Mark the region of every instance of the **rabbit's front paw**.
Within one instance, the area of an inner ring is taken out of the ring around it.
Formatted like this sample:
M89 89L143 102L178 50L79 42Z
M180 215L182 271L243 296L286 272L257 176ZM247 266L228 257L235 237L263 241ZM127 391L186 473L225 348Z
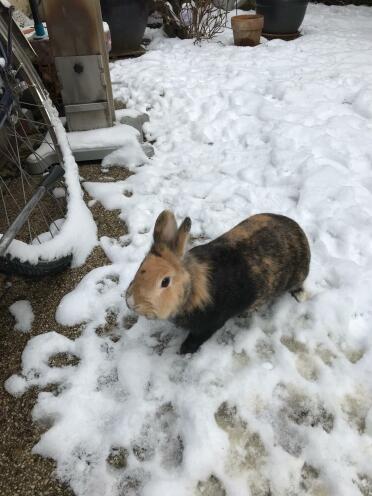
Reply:
M180 354L182 355L190 353L193 353L197 351L201 344L200 341L196 340L190 333L189 335L186 339L182 344L180 350Z

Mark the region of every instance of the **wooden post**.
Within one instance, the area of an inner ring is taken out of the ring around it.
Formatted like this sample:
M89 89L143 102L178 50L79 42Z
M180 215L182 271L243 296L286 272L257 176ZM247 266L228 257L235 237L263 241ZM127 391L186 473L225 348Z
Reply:
M71 131L92 129L112 126L115 116L107 50L105 41L100 4L100 0L47 0L43 0L43 7L49 35L51 47L62 88L62 97L65 107L68 126Z

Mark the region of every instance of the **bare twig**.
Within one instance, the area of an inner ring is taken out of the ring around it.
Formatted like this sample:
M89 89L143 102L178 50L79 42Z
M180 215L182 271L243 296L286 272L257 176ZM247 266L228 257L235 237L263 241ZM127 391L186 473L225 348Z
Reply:
M211 0L191 0L187 1L173 0L157 0L155 5L157 10L161 12L163 16L165 30L169 36L177 36L181 38L194 38L196 42L213 38L225 28L227 17L227 12L223 9L216 8Z

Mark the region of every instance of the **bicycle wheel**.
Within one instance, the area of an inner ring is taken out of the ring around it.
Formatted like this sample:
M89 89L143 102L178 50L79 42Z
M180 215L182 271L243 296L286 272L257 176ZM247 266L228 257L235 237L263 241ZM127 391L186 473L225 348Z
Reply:
M7 25L9 9L0 8L0 41L5 47L5 40L11 39L10 49L2 50L6 62L0 70L0 80L2 108L0 125L0 271L29 276L40 276L57 272L70 265L72 257L68 252L50 256L45 252L41 256L39 246L46 244L59 235L67 208L68 194L63 182L63 171L61 155L51 119L51 106L48 95L23 46L18 34L11 36L11 31ZM27 160L31 156L43 174L36 175L30 174ZM51 167L45 159L45 148L52 150L56 159Z

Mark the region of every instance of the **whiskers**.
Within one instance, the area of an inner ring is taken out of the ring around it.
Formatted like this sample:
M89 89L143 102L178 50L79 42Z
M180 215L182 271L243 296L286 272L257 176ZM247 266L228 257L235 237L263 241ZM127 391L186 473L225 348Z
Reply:
M157 317L155 310L152 304L149 300L143 299L140 304L134 305L133 310L138 314L146 317L147 319L152 320L156 319Z

